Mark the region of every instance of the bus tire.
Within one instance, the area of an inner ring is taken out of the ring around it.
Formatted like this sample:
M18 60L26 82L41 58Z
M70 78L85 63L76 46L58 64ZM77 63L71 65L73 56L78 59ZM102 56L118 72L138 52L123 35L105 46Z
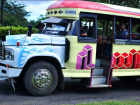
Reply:
M31 94L35 96L45 96L51 94L56 88L58 84L58 74L56 69L53 65L48 62L42 61L38 61L40 62L36 62L29 66L29 68L28 68L23 76L23 83L27 91Z
M132 82L136 81L137 77L133 76L128 76L124 77L118 77L121 81L128 82Z

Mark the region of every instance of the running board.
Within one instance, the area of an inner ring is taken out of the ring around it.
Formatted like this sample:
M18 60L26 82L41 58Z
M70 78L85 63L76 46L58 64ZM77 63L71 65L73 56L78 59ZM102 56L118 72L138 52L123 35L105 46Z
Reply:
M112 87L112 85L100 84L93 84L90 86L87 87L90 88L103 88L108 87Z

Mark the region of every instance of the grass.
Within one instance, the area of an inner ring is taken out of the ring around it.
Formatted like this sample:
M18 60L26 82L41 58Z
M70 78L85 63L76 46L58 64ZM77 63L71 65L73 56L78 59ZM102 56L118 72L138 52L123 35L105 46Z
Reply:
M91 103L87 103L75 104L78 105L140 105L140 102L130 101L105 101L103 102L97 102Z

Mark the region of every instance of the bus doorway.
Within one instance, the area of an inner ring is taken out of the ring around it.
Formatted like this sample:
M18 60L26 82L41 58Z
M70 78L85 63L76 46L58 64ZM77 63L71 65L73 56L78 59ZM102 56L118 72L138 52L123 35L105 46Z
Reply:
M113 30L114 32L113 20L113 16L99 14L97 20L97 45L96 60L96 66L101 67L99 68L103 69L103 76L105 76L107 80L106 83L107 85L111 85L110 83L111 77L111 73L112 73L110 68L112 55L112 47L114 39L114 35Z
M98 15L97 24L98 25L97 28L97 41L98 39L97 48L97 52L96 59L104 59L110 61L111 59L112 46L113 40L112 41L113 37L113 18L112 16L104 15Z

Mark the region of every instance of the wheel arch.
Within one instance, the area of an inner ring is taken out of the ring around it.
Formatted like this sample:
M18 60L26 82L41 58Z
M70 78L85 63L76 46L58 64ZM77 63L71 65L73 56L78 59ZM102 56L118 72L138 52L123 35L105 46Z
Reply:
M59 79L58 84L58 86L62 89L64 89L65 85L64 87L64 78L61 65L59 61L59 59L58 61L55 57L45 56L34 56L36 57L31 57L26 63L23 68L22 72L21 72L20 76L23 76L25 71L26 71L29 66L30 65L35 62L40 61L46 61L50 63L54 66L55 66L55 67L57 70Z

